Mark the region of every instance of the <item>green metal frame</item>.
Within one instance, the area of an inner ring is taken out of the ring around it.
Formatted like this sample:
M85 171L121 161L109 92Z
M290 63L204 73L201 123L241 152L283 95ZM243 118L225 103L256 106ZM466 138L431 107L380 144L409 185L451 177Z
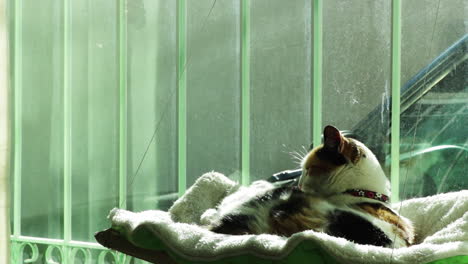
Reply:
M322 66L323 62L322 58L323 56L322 52L323 48L323 0L314 0L313 3L313 66L312 70L313 72L313 88L312 95L313 93L312 104L312 142L314 146L318 146L321 144L322 124Z
M22 93L23 89L22 84L22 44L23 44L21 31L22 33L22 0L14 1L14 42L15 46L14 51L14 78L13 76L14 84L14 140L13 147L14 151L13 182L14 195L13 202L13 237L19 237L21 233L21 192L22 166L21 162L22 152Z
M121 208L127 208L126 198L127 196L127 128L128 127L127 114L128 105L127 98L127 14L126 10L127 0L119 0L119 79L119 105L120 103L119 112L119 204Z
M181 197L185 192L187 183L186 176L186 157L187 153L186 146L187 141L186 128L187 117L186 112L186 77L187 69L186 46L186 0L177 0L177 22L178 62L177 66L178 86L178 97L177 101L178 109L178 192Z
M392 193L391 198L392 202L397 202L399 199L399 184L400 138L400 95L401 77L400 79L401 71L401 0L392 0L392 51L391 74L392 78L391 85L392 83L391 120L391 178Z
M66 243L72 240L72 216L72 168L71 164L72 158L71 140L72 134L72 109L71 78L71 29L70 31L71 23L71 17L70 0L63 0L63 13L64 11L63 21L64 25L63 30L63 47L64 45L63 53L63 78L64 100L64 175L63 173L64 181L64 241ZM68 257L69 251L69 247L63 247L64 254Z
M242 140L241 153L242 160L241 161L241 172L242 170L241 183L247 186L250 182L250 0L242 0L241 3L241 63L242 105L241 109L242 113L241 119L242 121L241 128L242 126L241 136Z

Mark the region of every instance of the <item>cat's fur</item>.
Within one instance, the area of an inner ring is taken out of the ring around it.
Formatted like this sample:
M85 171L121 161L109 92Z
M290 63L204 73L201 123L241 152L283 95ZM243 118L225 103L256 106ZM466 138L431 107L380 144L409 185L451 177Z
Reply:
M303 172L297 187L277 187L270 183L263 181L258 181L225 198L218 207L215 215L211 217L211 224L209 228L214 232L237 235L244 234L257 234L266 233L287 236L306 230L313 230L327 233L334 236L342 237L360 244L366 244L389 247L400 247L412 245L414 234L411 222L398 214L388 207L386 203L370 198L352 196L343 192L352 189L358 189L371 191L390 196L390 184L373 153L363 144L356 140L344 137L337 129L328 125L324 130L324 144L311 150L304 158L301 165Z

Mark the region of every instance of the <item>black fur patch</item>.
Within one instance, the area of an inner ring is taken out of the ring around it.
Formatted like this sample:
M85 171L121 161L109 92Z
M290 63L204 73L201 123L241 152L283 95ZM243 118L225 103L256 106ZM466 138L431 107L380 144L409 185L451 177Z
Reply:
M253 219L253 217L248 215L226 215L221 221L221 223L217 226L211 227L211 231L218 233L224 234L241 235L246 234L250 234L252 233L248 226L249 222Z
M262 195L256 197L251 201L249 202L249 206L253 207L257 207L262 205L264 203L273 200L277 200L283 193L287 192L291 192L292 188L293 187L285 186L287 187L282 187L276 188Z
M341 237L359 244L373 245L377 246L381 246L385 247L391 244L391 241L384 232L365 219L353 213L348 212L339 210L335 210L330 216L330 224L327 229L327 233L337 237Z
M281 218L285 217L289 215L292 215L300 211L304 208L309 207L308 202L305 196L301 191L297 190L291 190L291 195L289 199L280 204L273 207L270 212L270 216L276 218Z
M347 160L346 159L342 154L335 150L329 148L323 147L317 151L316 154L318 158L322 160L331 162L333 164L338 166L341 165L346 164Z

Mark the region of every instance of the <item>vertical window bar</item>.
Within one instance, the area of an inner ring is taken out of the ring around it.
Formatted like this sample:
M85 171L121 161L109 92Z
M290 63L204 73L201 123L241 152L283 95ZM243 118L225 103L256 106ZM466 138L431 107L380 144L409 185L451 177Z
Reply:
M63 5L64 13L63 17L64 21L63 26L63 57L63 67L64 103L64 238L65 242L71 241L71 206L72 202L71 175L72 174L71 167L72 154L71 149L72 118L71 113L72 113L71 88L70 78L71 68L71 17L70 0L64 0Z
M0 72L0 215L0 222L4 223L0 229L2 234L0 240L5 243L0 247L0 262L5 263L9 263L10 259L11 244L9 236L10 234L10 204L9 181L10 175L8 175L10 166L10 144L11 140L10 105L12 98L10 96L8 84L9 84L9 76L10 72L9 67L9 56L7 47L8 47L9 38L8 19L10 3L3 1L0 4L0 68L5 69Z
M178 0L177 5L178 10L177 15L177 32L178 52L177 73L178 83L177 81L178 89L178 103L177 101L178 107L178 190L179 196L184 195L186 188L186 116L186 74L187 70L186 47L186 17L187 13L186 8L186 0Z
M392 0L392 62L391 60L392 67L392 80L391 123L391 172L392 202L397 202L399 199L399 164L400 130L400 85L401 63L401 0Z
M13 236L17 238L21 235L21 190L22 156L22 47L23 43L22 36L22 18L23 0L16 0L14 3L14 46L15 44L14 53L14 164L13 175L14 179L13 216Z
M317 146L321 144L322 122L322 57L323 15L322 0L313 0L313 83L312 116L312 131L313 145Z
M242 173L241 182L244 186L250 184L250 4L249 0L242 0L241 3L241 109L242 113L241 120L241 169Z
M122 209L127 207L126 201L127 191L127 108L128 110L127 101L127 23L126 0L120 0L119 3L119 112L120 110L119 117L119 204Z

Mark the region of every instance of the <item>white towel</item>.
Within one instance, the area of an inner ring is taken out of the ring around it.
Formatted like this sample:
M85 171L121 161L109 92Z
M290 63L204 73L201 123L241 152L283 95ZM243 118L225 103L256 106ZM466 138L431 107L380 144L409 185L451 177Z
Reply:
M150 249L157 249L155 241L161 241L169 248L184 258L195 261L203 260L208 261L236 255L249 254L270 259L281 259L288 255L299 243L309 240L314 242L339 262L348 263L403 263L414 264L423 263L458 255L468 255L468 190L408 200L400 203L393 204L393 208L414 222L417 235L417 244L407 248L392 249L374 246L356 244L347 240L311 230L295 234L289 238L266 234L234 236L213 233L198 225L203 222L201 218L206 216L220 202L222 198L238 189L238 185L223 175L212 171L200 177L192 187L172 206L168 212L153 210L136 213L120 209L113 209L109 215L113 228L121 232L123 236L136 245Z

